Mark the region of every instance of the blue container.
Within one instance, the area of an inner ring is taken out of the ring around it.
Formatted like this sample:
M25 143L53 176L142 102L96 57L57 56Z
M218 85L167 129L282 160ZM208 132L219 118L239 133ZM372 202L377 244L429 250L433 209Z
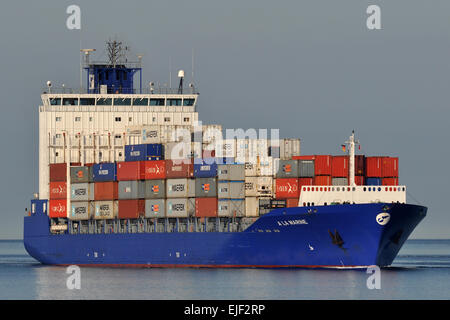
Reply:
M217 164L234 164L235 162L235 158L233 157L225 157L221 158L215 158L216 165Z
M100 182L115 181L116 179L117 171L116 167L116 163L102 163L98 164L94 164L92 168L92 174L94 183L95 182Z
M163 148L163 144L142 144L138 145L125 145L125 161L136 161L157 160L162 160L164 155Z
M366 180L366 185L377 186L383 185L382 184L382 180L381 178L367 177Z
M195 159L194 162L194 177L204 178L215 177L217 176L217 164L215 159L213 158L208 158L204 159Z

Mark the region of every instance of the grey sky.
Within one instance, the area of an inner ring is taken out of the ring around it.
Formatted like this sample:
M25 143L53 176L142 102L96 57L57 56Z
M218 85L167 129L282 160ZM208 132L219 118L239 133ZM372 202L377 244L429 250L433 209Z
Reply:
M281 137L301 137L303 154L340 154L340 146L354 129L362 145L361 152L367 155L391 155L400 157L400 183L408 185L410 203L419 202L429 207L428 216L412 235L417 238L449 238L450 222L447 200L449 195L450 157L448 125L450 113L448 106L450 91L450 1L331 1L213 1L209 0L173 1L8 1L2 1L0 15L2 115L0 119L2 146L0 192L2 204L0 230L0 238L22 238L24 210L37 186L37 107L40 102L40 93L48 80L71 87L78 87L80 36L83 48L96 48L99 53L103 51L105 39L116 35L131 45L133 52L144 54L143 84L153 81L168 82L168 64L171 56L174 79L176 70L183 68L190 81L192 47L195 51L195 79L200 91L199 111L201 120L207 123L220 123L226 128L281 128ZM71 4L80 4L82 15L82 32L66 29L66 7ZM374 3L381 7L382 30L369 31L366 27L366 7Z

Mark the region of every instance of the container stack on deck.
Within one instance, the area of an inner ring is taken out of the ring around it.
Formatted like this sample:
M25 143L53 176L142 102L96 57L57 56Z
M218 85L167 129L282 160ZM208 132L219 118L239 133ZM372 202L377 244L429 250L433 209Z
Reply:
M302 187L313 185L341 186L349 184L349 157L345 155L300 155L300 139L281 139L275 142L263 139L242 139L220 140L204 131L192 134L202 135L202 142L175 142L160 131L156 138L152 133L147 139L150 143L124 146L124 161L99 163L83 166L71 164L70 173L70 186L67 185L67 168L65 163L50 164L50 217L75 220L146 219L158 219L175 218L187 221L192 218L199 218L196 222L203 223L210 218L232 219L239 218L253 219L276 208L297 206ZM360 185L398 185L398 158L382 157L367 157L358 154L355 158L355 184ZM70 210L67 210L67 188L70 188ZM167 141L163 143L152 143L156 141Z

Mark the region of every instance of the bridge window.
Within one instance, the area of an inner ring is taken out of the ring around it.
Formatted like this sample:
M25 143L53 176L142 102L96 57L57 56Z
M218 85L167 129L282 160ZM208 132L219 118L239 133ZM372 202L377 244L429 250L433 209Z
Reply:
M95 98L80 98L80 105L86 106L87 105L95 105Z
M97 101L97 105L112 105L112 99L110 98L98 98Z
M78 98L64 98L63 101L63 105L78 105Z
M121 120L121 117L115 117L115 121L118 122L122 121Z
M61 98L50 98L50 105L61 105Z
M114 101L114 105L128 106L131 105L131 99L129 98L115 98Z
M137 98L133 99L133 105L140 106L148 106L148 98Z
M196 100L193 99L184 99L183 101L183 105L186 106L192 106L194 105L194 101Z
M167 105L170 106L181 106L181 99L167 99Z
M165 103L164 99L150 99L150 106L164 106L165 104Z

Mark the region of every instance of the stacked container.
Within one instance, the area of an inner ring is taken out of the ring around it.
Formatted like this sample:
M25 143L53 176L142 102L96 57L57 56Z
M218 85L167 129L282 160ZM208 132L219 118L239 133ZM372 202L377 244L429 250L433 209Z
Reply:
M245 164L220 164L218 167L218 217L241 217L245 216Z
M70 208L69 219L74 220L89 220L93 216L94 210L95 190L93 180L93 166L78 166L70 168L70 178L71 182L70 189Z
M295 201L298 205L298 199L300 195L299 180L299 160L278 160L278 158L275 162L275 191L276 199L282 199L286 200L286 206L289 202L290 206L294 206Z
M396 157L383 157L382 160L382 185L398 185L398 158Z
M349 173L349 156L332 156L332 163L331 167L332 175L332 185L337 186L347 186L349 183L348 179Z

